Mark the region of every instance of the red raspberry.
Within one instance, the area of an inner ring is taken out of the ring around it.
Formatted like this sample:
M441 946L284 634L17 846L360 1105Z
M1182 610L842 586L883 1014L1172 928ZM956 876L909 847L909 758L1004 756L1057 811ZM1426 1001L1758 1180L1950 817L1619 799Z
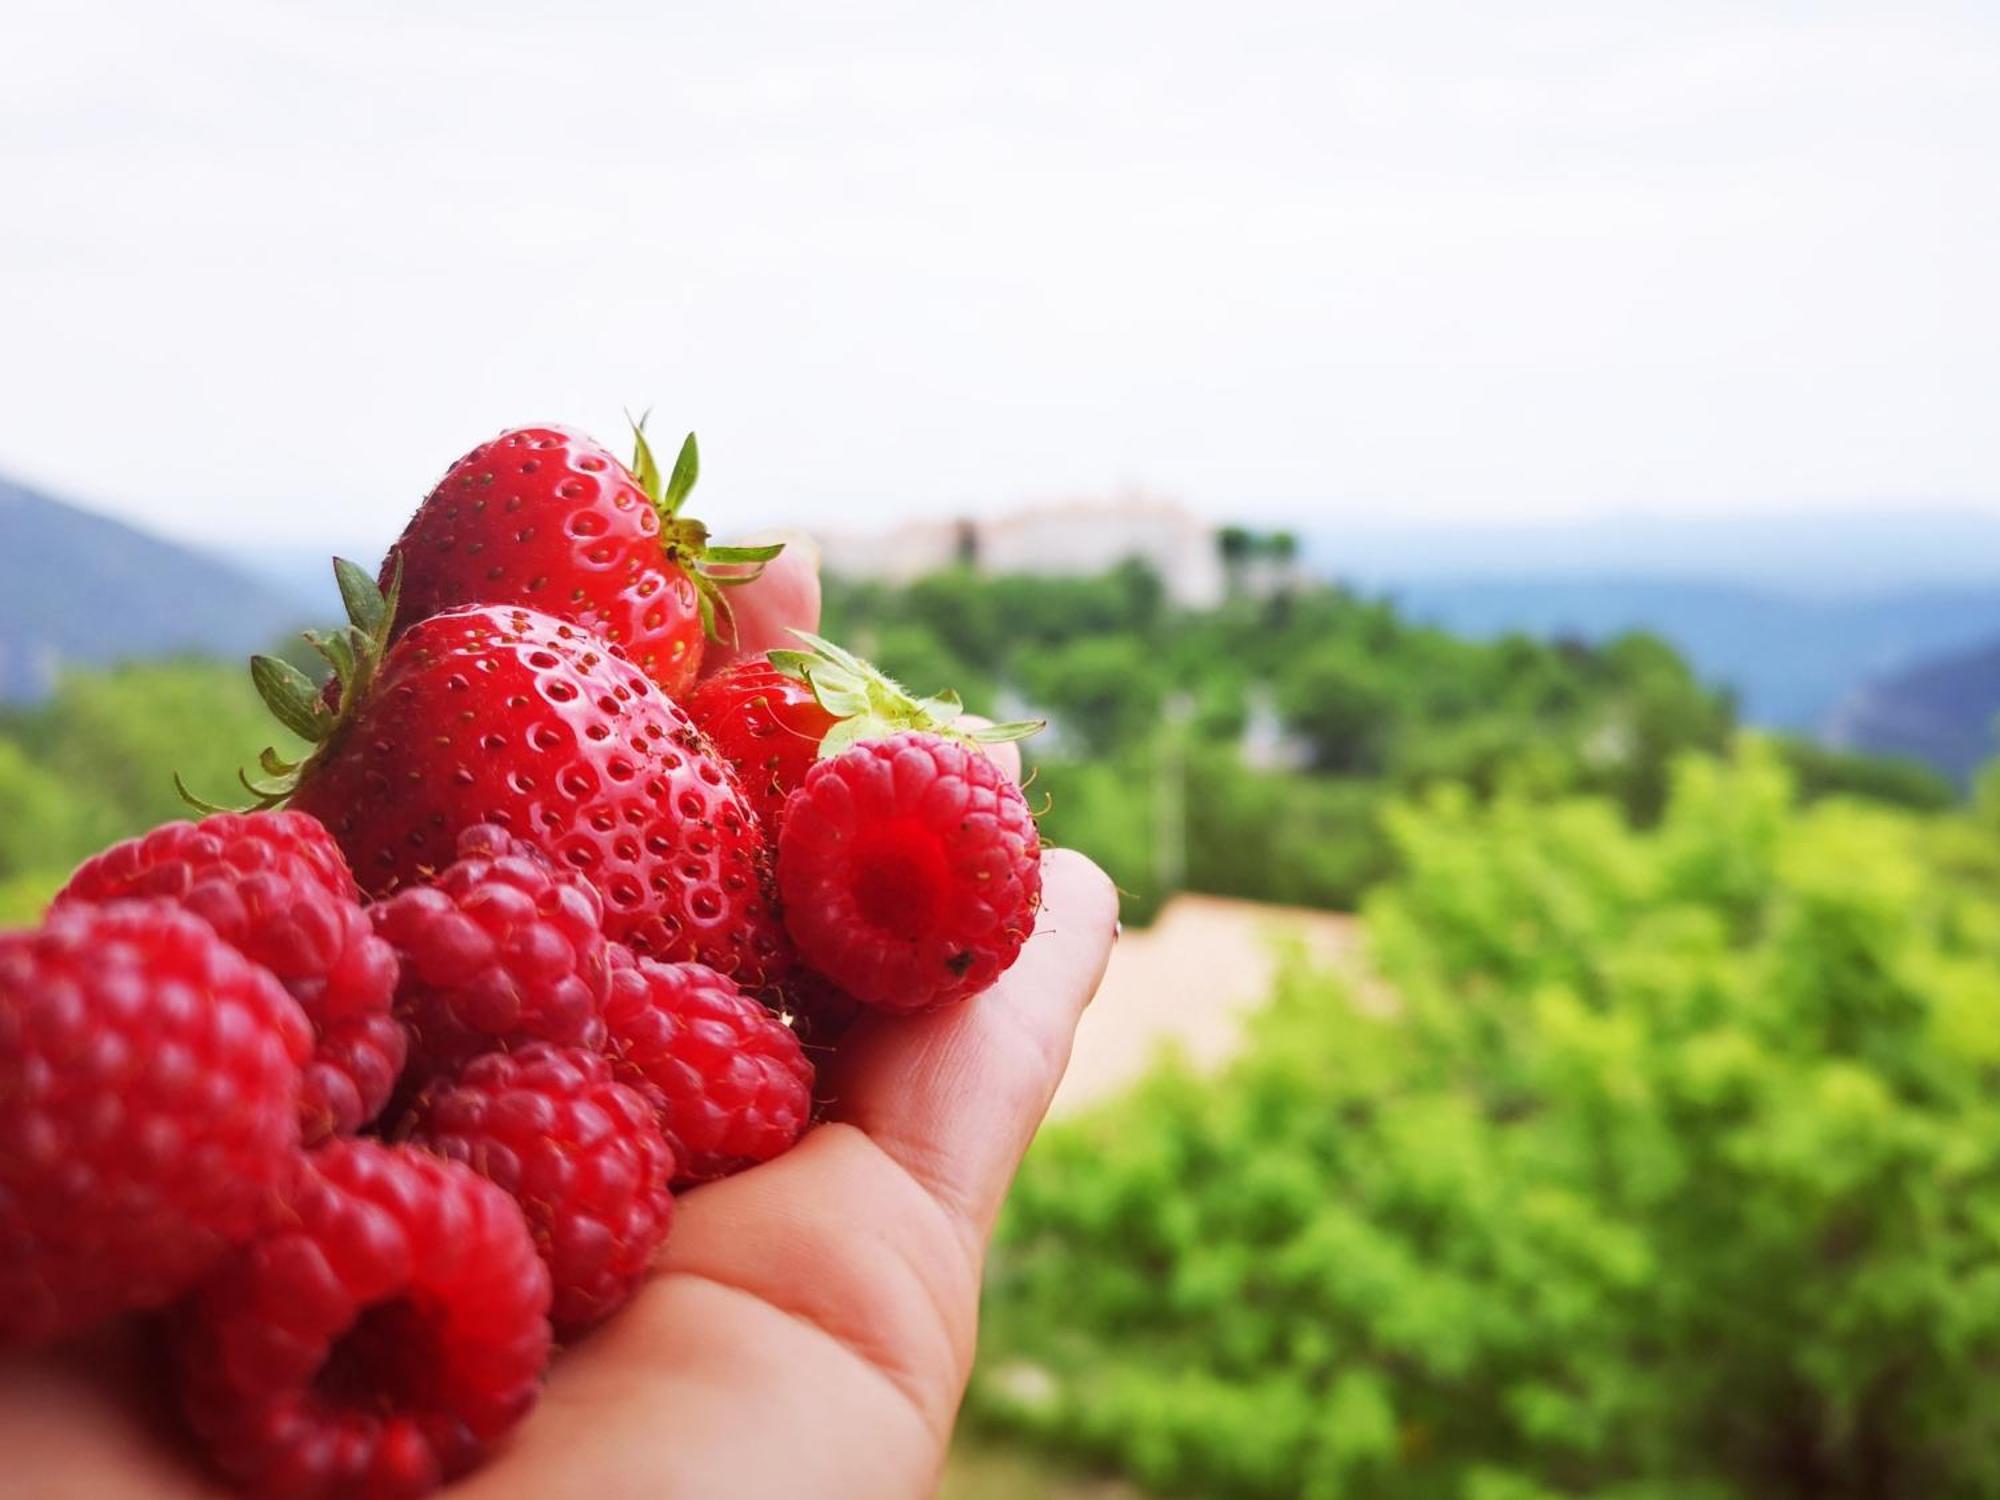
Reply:
M778 875L787 926L805 962L858 1000L891 1012L913 1012L957 1002L986 988L1013 962L1032 927L1040 896L1039 838L1031 813L1019 789L978 749L928 733L908 732L861 744L814 766L788 804L779 839Z
M397 1010L412 1033L412 1069L423 1077L452 1070L475 1054L540 1041L597 1047L605 1036L601 1014L609 980L600 896L583 877L557 871L543 856L497 827L482 824L464 831L458 842L459 857L431 886L408 888L372 908L378 929L403 960Z
M394 953L373 931L341 852L318 821L299 812L217 814L195 822L173 822L105 850L79 867L57 899L58 904L139 896L168 898L208 921L225 940L278 977L312 1022L317 1045L306 1069L300 1102L303 1139L309 1144L333 1133L350 1134L376 1116L387 1100L405 1061L406 1037L390 1011L398 973Z
M672 1220L674 1160L646 1096L614 1080L610 1061L588 1050L537 1045L513 1054L486 1054L428 1088L398 1132L423 1147L471 1167L510 1193L522 1207L553 1282L552 1320L560 1336L572 1336L596 1324L628 1300L645 1276Z
M40 929L0 935L0 1342L33 1342L65 1334L122 1309L163 1305L203 1275L229 1247L255 1233L284 1186L295 1162L300 1068L311 1049L310 1029L297 1006L271 976L222 941L206 923L166 901L118 901L57 909Z
M379 1500L424 1494L476 1465L487 1447L532 1409L550 1349L548 1277L518 1206L477 1173L417 1149L343 1138L310 1155L295 1192L292 1220L229 1256L182 1309L177 1340L183 1405L219 1468L254 1494Z
M802 678L779 669L763 656L744 659L704 681L684 700L685 710L737 773L738 783L765 830L773 837L780 826L785 800L817 758L821 743L839 720L820 703L812 686Z
M632 955L614 945L612 990L606 1009L607 1047L621 1079L643 1086L660 1107L661 1125L678 1163L677 1186L716 1179L780 1154L796 1142L810 1116L813 1071L792 1031L726 976L698 964L665 964Z

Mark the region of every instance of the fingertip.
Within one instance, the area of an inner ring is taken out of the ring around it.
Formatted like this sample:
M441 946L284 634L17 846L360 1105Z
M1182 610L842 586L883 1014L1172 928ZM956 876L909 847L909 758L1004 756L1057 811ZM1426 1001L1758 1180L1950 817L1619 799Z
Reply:
M1019 743L1012 741L980 742L978 746L999 768L1009 779L1018 785L1022 781L1023 767ZM958 722L964 729L990 728L992 721L982 716L967 714Z
M1106 872L1087 856L1071 848L1053 847L1045 850L1042 861L1045 908L1050 908L1057 899L1062 900L1067 914L1089 926L1111 933L1117 930L1120 899L1117 887Z
M735 627L734 640L710 643L704 662L704 674L712 673L743 659L797 643L793 630L817 630L823 602L819 575L820 553L815 543L801 532L771 532L746 539L749 544L782 542L785 549L763 566L757 578L729 589L729 601Z

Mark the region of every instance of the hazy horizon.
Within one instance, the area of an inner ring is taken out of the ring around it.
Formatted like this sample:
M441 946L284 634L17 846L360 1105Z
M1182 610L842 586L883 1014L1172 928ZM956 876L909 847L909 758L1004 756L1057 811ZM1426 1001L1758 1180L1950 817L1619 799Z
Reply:
M24 0L0 60L0 180L12 221L0 249L0 470L182 537L282 544L336 531L388 535L451 458L506 424L562 418L616 442L627 403L704 439L706 510L727 527L832 516L855 525L1144 485L1215 513L1334 526L1391 513L1440 521L1959 507L2000 515L2000 456L1986 410L2000 382L1999 12L1965 5L1638 3L1243 5L1218 29L1207 6L943 8L762 5L691 15L592 0L553 16L514 0L309 8L216 0L172 8Z

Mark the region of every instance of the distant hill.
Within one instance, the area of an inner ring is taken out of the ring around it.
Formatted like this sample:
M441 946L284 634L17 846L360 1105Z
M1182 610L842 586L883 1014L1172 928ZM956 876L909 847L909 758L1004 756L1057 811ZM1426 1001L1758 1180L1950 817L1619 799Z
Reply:
M1886 503L1877 509L1749 515L1633 514L1544 522L1361 522L1312 526L1302 537L1304 559L1314 571L1372 585L1401 581L1642 578L1655 581L1687 578L1792 596L1835 598L1935 588L2000 587L2000 511Z
M2000 718L2000 640L1972 650L1941 657L1867 684L1848 697L1829 720L1827 738L1844 747L1919 758L1962 781L2000 749L1994 726Z
M341 616L341 606L331 570L331 558L343 556L374 572L394 537L364 541L355 539L309 546L238 546L221 548L219 553L227 562L248 572L292 603L302 619L317 623L337 621Z
M1810 733L1827 727L1836 710L1867 683L2000 637L2000 583L1902 588L1891 592L1816 597L1707 581L1675 581L1653 577L1519 577L1409 580L1387 582L1382 588L1415 616L1461 633L1486 637L1511 631L1598 640L1633 629L1654 632L1678 647L1706 678L1733 688L1749 722Z
M303 618L299 605L248 572L193 549L0 478L0 701L31 699L48 690L60 670L71 664L96 664L189 651L236 654L269 646Z

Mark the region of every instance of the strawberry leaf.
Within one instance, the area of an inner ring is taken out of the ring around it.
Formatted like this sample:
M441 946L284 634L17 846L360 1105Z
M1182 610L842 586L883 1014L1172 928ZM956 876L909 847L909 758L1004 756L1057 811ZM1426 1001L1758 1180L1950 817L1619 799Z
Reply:
M781 648L766 654L774 668L808 684L818 704L839 722L822 740L818 754L826 759L856 744L904 730L924 731L975 744L995 743L1023 738L1046 726L1041 722L1022 721L967 729L958 725L964 710L959 696L949 689L921 699L853 653L811 632L795 629L791 633L811 649Z
M350 627L349 631L341 631L325 637L314 631L303 632L304 639L330 666L344 694L356 675L357 659L352 632L359 627Z
M237 810L205 799L192 792L177 769L172 773L173 781L177 793L185 804L198 813L206 815Z
M390 581L384 596L383 612L377 629L366 631L373 644L371 667L386 649L389 637L393 631L399 607L404 575L404 558L399 548L390 552L388 561Z
M645 494L658 505L661 494L661 474L657 461L644 430L650 412L634 421L627 415L633 429L634 445L633 472Z
M1026 739L1047 727L1045 720L1024 720L985 725L961 731L967 738L982 744L1011 742Z
M659 502L664 515L670 518L677 514L688 493L694 488L699 476L699 454L695 435L691 430L686 436Z
M333 561L333 570L349 622L371 639L383 632L389 611L388 601L374 579L357 565L347 559L336 557Z
M784 552L784 542L761 545L733 546L709 546L704 549L703 563L730 566L761 565L768 562ZM755 573L732 577L718 577L716 581L725 584L745 582L754 577Z
M280 658L261 654L252 657L251 674L258 693L275 717L287 728L309 743L323 739L327 728L314 684L294 666Z

